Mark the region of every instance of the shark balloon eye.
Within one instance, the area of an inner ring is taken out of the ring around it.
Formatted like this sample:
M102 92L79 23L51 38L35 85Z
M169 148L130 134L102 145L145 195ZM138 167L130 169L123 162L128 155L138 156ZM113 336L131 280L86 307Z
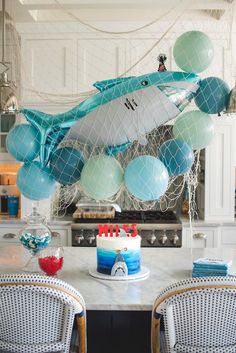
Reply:
M147 86L148 85L148 81L145 80L140 83L144 86Z

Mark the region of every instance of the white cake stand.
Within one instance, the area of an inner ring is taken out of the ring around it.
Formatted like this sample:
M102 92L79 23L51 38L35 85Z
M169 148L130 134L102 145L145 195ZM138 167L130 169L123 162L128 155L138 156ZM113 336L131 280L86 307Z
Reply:
M98 272L96 268L91 268L89 271L89 273L92 277L104 280L115 281L135 281L147 279L150 273L149 269L143 266L142 265L140 272L137 273L132 275L126 276L114 276L103 274Z

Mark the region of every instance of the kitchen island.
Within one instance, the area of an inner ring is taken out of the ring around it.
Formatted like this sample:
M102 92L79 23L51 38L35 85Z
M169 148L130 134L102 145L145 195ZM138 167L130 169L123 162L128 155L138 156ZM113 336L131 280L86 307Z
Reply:
M147 279L134 281L123 281L119 282L115 281L97 279L90 276L89 269L96 267L96 248L88 248L64 247L64 265L62 270L58 277L72 285L80 291L84 298L86 303L87 310L135 310L144 311L152 309L152 305L156 297L162 288L172 283L186 278L191 276L192 263L196 258L203 257L210 257L228 259L232 259L233 263L231 271L236 273L236 249L208 249L142 248L141 253L142 264L150 270L150 275ZM29 256L27 251L20 245L4 245L0 247L0 274L7 273L21 273L23 265L27 260Z
M236 250L230 249L205 249L141 248L142 264L150 269L150 276L146 279L138 281L125 281L119 282L95 279L89 275L89 269L96 267L96 248L64 247L64 266L58 277L72 285L80 291L85 300L87 311L88 335L88 353L111 353L123 352L150 353L150 330L152 305L156 297L162 288L172 283L191 276L192 263L196 258L203 257L232 259L233 263L231 271L236 273ZM0 247L0 273L22 273L21 269L29 255L20 245Z

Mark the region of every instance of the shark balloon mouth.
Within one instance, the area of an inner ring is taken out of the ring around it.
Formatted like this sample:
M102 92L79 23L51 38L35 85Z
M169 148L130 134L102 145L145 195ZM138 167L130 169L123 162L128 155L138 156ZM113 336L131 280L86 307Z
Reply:
M50 159L51 154L57 147L61 141L65 142L74 140L94 146L106 146L108 154L114 155L127 149L133 141L137 140L161 125L166 123L176 117L190 102L195 95L199 87L200 79L198 75L191 73L164 71L166 72L156 72L136 77L119 78L97 82L94 85L100 92L87 99L74 108L64 114L53 115L30 109L22 109L21 111L25 116L28 122L39 131L40 147L39 155L42 167L47 165Z

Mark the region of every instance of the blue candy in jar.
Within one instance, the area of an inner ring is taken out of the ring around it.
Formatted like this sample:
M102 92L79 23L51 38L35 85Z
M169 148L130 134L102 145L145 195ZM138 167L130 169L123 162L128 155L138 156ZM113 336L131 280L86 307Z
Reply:
M24 271L35 272L35 265L31 271L32 263L37 263L34 259L40 251L44 249L48 246L51 241L51 232L45 223L45 218L40 215L37 210L35 206L32 213L26 218L27 222L19 234L19 239L24 248L28 250L31 254L31 258L28 262L24 268Z
M23 246L28 250L35 254L37 253L41 250L48 246L51 240L51 235L48 231L44 234L38 235L29 233L25 232L27 233L22 233L20 236L20 240Z

